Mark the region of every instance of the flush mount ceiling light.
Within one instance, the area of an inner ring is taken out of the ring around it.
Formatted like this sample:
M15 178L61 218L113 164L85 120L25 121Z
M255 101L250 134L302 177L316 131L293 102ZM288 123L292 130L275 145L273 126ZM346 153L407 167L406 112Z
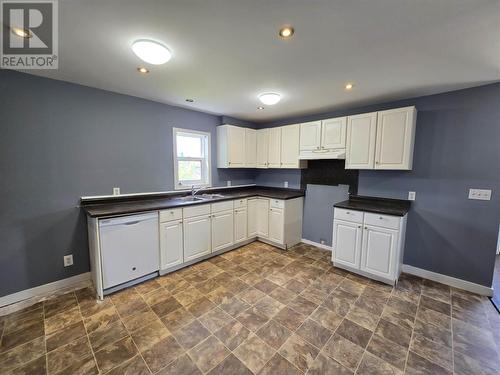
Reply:
M294 28L290 26L283 26L279 31L279 35L281 38L286 39L292 37L294 33Z
M150 40L142 39L134 42L131 47L133 51L139 58L148 63L155 65L159 65L167 63L171 59L172 55L171 51L167 47L160 43Z
M353 83L348 83L345 85L345 89L348 90L349 90L353 89L354 85Z
M274 105L278 103L281 99L281 98L280 94L276 93L263 93L258 96L258 97L261 102L266 105Z
M27 39L32 37L32 34L30 30L28 29L17 27L11 27L11 30L13 34L23 38Z
M138 67L137 70L140 73L145 74L149 73L149 70L147 68L143 67Z

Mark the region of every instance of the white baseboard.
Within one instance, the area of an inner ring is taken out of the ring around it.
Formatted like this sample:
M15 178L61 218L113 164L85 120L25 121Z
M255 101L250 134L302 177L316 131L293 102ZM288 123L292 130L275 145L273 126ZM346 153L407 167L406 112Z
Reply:
M332 247L319 243L309 240L302 238L301 241L302 242L306 244L314 246L330 251L332 251Z
M488 296L493 296L493 288L488 287L460 279L445 275L426 270L409 265L403 264L402 267L402 272L417 276L434 281L451 286L456 288L465 290L474 293L481 295Z
M0 298L0 316L3 315L8 314L29 306L52 295L57 292L62 292L66 290L83 288L90 285L91 276L89 271L75 276L49 283L1 297Z

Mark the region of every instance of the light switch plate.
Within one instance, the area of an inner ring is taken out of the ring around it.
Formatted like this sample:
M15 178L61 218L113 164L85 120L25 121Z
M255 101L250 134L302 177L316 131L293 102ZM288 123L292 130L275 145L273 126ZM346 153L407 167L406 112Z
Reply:
M288 188L288 181L284 181L284 187L287 188Z
M120 188L118 187L113 187L113 195L120 195Z
M229 179L227 182L227 186L230 187L231 186L231 182Z
M468 199L477 200L491 200L491 194L492 190L490 189L469 189L469 192Z
M416 192L412 191L409 191L408 194L408 200L413 201L415 201L416 197Z
M73 255L72 254L64 256L63 260L64 262L64 267L67 267L73 265Z

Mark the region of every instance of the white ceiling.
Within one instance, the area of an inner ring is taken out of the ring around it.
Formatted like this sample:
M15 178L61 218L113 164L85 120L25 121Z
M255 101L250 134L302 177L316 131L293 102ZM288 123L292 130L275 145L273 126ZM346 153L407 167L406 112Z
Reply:
M500 80L500 0L167 0L59 0L60 22L59 71L33 71L29 73L99 88L217 114L223 114L258 122L375 102L448 91ZM173 60L162 66L147 66L132 53L129 45L138 38L150 38L164 42L174 53ZM276 91L283 95L282 103L259 112L257 94L265 91ZM277 37L277 32L282 24L292 24L297 32L291 40L284 41ZM151 70L149 75L140 75L135 70L140 65L145 65ZM347 81L355 82L355 89L347 93L343 88ZM195 99L195 103L185 103L186 97Z

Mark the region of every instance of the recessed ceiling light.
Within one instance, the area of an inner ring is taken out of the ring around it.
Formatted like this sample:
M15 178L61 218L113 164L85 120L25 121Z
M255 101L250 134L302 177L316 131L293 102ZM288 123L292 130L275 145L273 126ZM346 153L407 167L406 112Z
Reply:
M137 71L143 74L145 74L149 73L149 70L147 68L143 67L139 67L138 66Z
M280 94L276 93L263 93L259 95L259 99L263 104L268 105L274 105L278 103L281 99L281 98Z
M353 89L354 85L353 83L348 83L345 85L345 89L348 90L349 90Z
M266 109L262 106L258 106L257 109L259 110L263 110Z
M292 37L294 33L294 28L290 26L283 26L279 31L279 36L284 39Z
M32 34L30 30L28 29L17 27L11 27L11 30L13 34L26 39L32 37Z
M194 99L193 99L188 98L184 100L187 102L192 103L194 102Z
M141 59L146 62L155 65L159 65L164 64L170 60L172 56L171 51L167 47L160 43L150 40L146 40L144 39L135 41L132 45L132 49L135 54Z

